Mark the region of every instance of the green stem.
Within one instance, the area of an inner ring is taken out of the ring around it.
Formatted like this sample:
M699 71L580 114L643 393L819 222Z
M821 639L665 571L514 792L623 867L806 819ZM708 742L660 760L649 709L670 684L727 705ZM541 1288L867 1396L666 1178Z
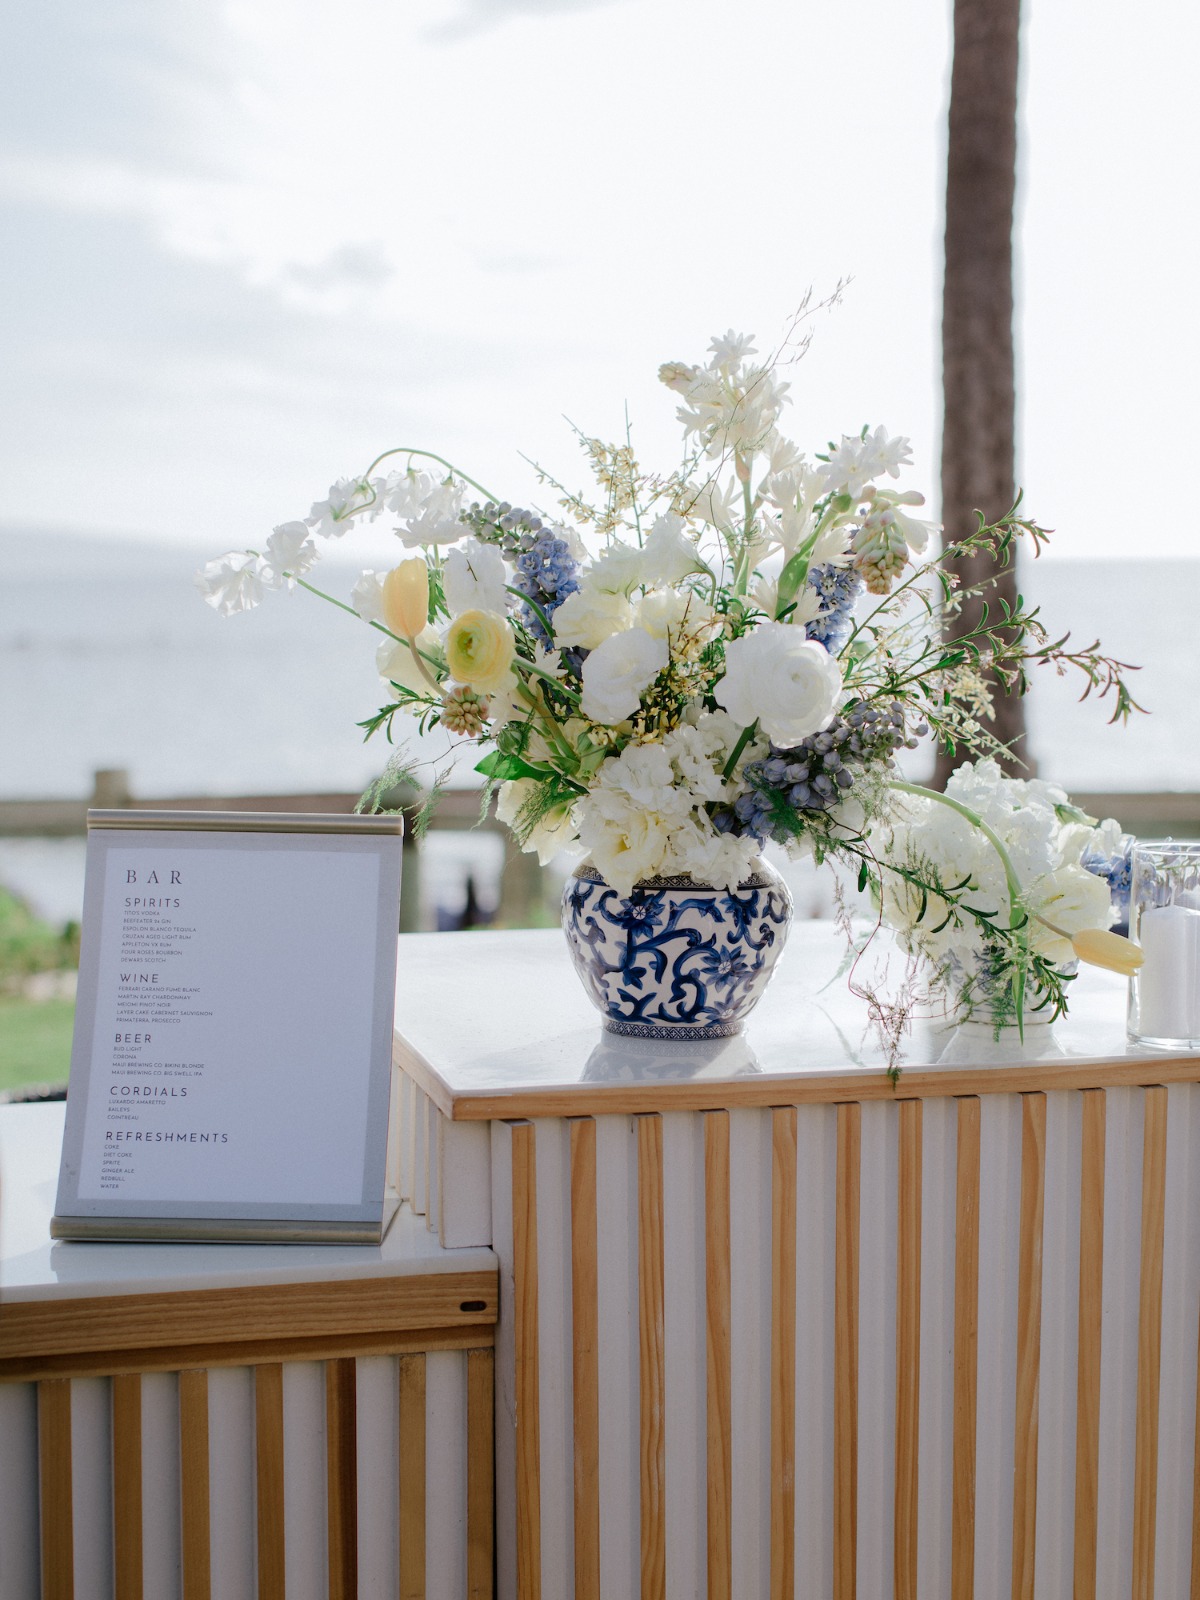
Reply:
M747 745L755 735L758 727L757 719L742 730L723 770L722 775L723 780L727 780L731 777L742 754Z
M368 481L370 475L381 462L395 455L404 454L410 457L418 456L438 462L484 495L490 500L495 501L498 497L445 458L426 450L410 447L395 447L380 454L371 464L363 475L362 481Z
M540 604L522 591L511 585L505 585L506 592L515 596L533 610L541 621L548 640L553 641L554 637L554 631L549 616Z
M899 780L892 780L887 786L895 790L930 799L946 806L961 815L984 834L998 854L1004 869L1010 900L1010 930L1018 928L1026 914L1022 902L1022 892L1015 868L1005 846L993 829L973 810L941 792Z
M518 656L513 660L513 670L519 669L532 674L550 683L560 693L577 706L580 704L580 696L568 687L559 679L549 672Z

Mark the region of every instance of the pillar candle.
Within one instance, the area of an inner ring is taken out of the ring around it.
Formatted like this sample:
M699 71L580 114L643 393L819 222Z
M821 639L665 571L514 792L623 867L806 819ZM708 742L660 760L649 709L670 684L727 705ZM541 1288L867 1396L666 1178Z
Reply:
M1140 921L1139 936L1145 962L1138 974L1138 1033L1143 1037L1186 1040L1200 1038L1200 911L1178 904L1145 910Z

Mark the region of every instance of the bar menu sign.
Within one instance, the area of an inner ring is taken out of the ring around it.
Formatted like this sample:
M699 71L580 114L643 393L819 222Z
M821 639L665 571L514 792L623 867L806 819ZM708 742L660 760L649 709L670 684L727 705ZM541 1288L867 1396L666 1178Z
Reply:
M400 818L173 812L91 812L89 826L82 955L62 1165L52 1234L59 1238L300 1239L372 1241L382 1237L399 903L401 828Z

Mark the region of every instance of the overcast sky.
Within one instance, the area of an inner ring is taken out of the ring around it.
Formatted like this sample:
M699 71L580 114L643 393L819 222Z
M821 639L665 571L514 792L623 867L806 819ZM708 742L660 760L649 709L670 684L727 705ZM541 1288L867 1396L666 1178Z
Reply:
M936 492L941 218L949 41L946 0L859 0L852 6L785 0L285 0L17 0L0 19L0 190L6 238L0 261L7 353L0 375L5 522L146 535L221 549L253 542L390 444L430 445L514 501L537 495L522 450L574 480L581 474L564 414L592 433L620 433L627 401L643 457L666 470L676 461L675 401L654 379L661 360L699 358L711 333L737 326L771 343L810 284L819 296L852 277L840 310L819 319L784 428L810 449L870 421L914 438L912 485ZM1019 253L1020 474L1030 512L1055 527L1061 555L1195 554L1194 520L1181 511L1200 425L1194 253L1200 230L1197 93L1200 9L1181 0L1028 0L1023 47Z

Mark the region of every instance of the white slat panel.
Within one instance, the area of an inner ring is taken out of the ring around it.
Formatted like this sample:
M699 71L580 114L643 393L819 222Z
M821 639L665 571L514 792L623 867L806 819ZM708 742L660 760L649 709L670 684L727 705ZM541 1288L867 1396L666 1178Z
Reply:
M74 1566L77 1594L86 1592L89 1600L107 1600L113 1589L113 1532L111 1386L106 1378L73 1379L71 1386L72 1502L74 1538Z
M732 1110L730 1118L731 1301L732 1536L731 1541L732 1590L740 1600L766 1600L769 1585L771 1428L771 1348L772 1130L769 1110Z
M666 1478L666 1570L671 1592L684 1596L705 1594L706 1422L706 1365L704 1207L704 1171L701 1118L684 1112L663 1116L664 1174L664 1275L666 1370L665 1464Z
M430 1352L426 1358L426 1600L461 1600L466 1588L466 1352ZM394 1589L376 1590L363 1587L360 1575L360 1593L367 1595L394 1593ZM543 1595L570 1593L568 1589L548 1588L543 1579Z
M1124 1596L1131 1593L1141 1237L1141 1188L1144 1097L1142 1090L1114 1089L1107 1091L1100 1425L1097 1563L1098 1593Z
M397 1512L399 1489L399 1442L397 1368L396 1357L359 1357L356 1364L356 1418L359 1584L362 1595L392 1595L399 1590Z
M953 1099L926 1099L922 1112L921 1358L918 1473L918 1592L923 1600L950 1600L951 1505L953 1454L953 1362L956 1159L957 1130L956 1103Z
M209 1415L211 1568L212 1592L223 1600L254 1600L256 1593L255 1402L253 1371L248 1367L213 1368L208 1375Z
M426 1193L426 1153L425 1146L428 1122L427 1114L428 1100L422 1091L414 1085L411 1104L411 1119L409 1129L409 1199L414 1215L425 1215Z
M513 1249L512 1208L512 1137L510 1124L502 1122L491 1123L491 1159L493 1232L492 1247L498 1258L499 1282L499 1313L495 1337L495 1465L497 1600L514 1600L516 1583L516 1500Z
M797 1156L796 1485L795 1571L797 1600L829 1595L832 1590L834 1305L835 1293L835 1203L837 1114L834 1106L801 1107L799 1111Z
M894 1563L896 1271L897 1183L897 1106L884 1102L868 1102L862 1106L861 1145L858 1402L858 1508L857 1573L859 1594L884 1599L893 1593Z
M437 1232L439 1227L438 1201L440 1192L439 1187L438 1165L440 1146L437 1126L443 1116L432 1101L427 1099L425 1110L425 1206L426 1226L429 1231Z
M600 1578L603 1600L627 1600L640 1592L640 1518L639 1375L637 1249L637 1162L634 1124L629 1117L601 1117L597 1119L598 1304L599 1372Z
M398 1096L398 1126L396 1134L398 1173L397 1189L401 1200L410 1200L412 1191L412 1136L416 1087L412 1079L400 1070Z
M1188 1593L1190 1583L1197 1361L1197 1309L1200 1302L1200 1087L1181 1084L1168 1088L1166 1195L1164 1239L1162 1368L1160 1397L1155 1594L1164 1599Z
M393 1064L389 1085L389 1124L386 1165L386 1182L400 1194L402 1184L401 1132L402 1126L403 1076L398 1068Z
M487 1123L453 1122L441 1115L438 1120L438 1210L440 1243L445 1248L490 1246L492 1225L491 1191L490 1132Z
M16 1600L38 1600L40 1583L38 1500L37 1392L34 1384L0 1383L0 1478L0 1595Z
M1012 1563L1012 1519L1022 1120L1021 1098L1016 1095L984 1095L981 1100L978 1379L976 1469L975 1600L1010 1600Z
M536 1121L537 1181L538 1307L542 1584L544 1596L571 1594L574 1568L573 1419L573 1390L571 1378L572 1320L570 1222L570 1161L568 1124L562 1118Z
M1076 1426L1082 1103L1078 1093L1056 1092L1047 1095L1043 1237L1042 1314L1041 1324L1035 1589L1036 1600L1072 1600L1074 1581L1074 1480Z
M143 1572L145 1597L155 1600L176 1600L181 1591L181 1545L180 1496L181 1486L178 1381L174 1374L146 1374L142 1381Z
M323 1600L327 1592L327 1558L325 1372L323 1362L286 1363L283 1368L285 1562L288 1600Z

